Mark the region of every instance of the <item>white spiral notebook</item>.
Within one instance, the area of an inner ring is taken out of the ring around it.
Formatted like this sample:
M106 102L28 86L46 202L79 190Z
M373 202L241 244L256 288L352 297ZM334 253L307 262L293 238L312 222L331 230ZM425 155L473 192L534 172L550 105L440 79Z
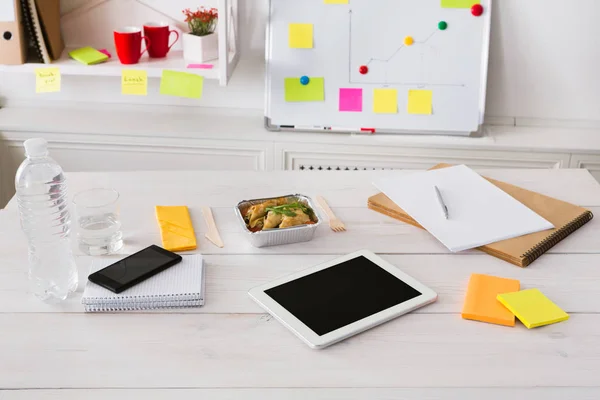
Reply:
M104 312L145 310L156 309L192 307L204 306L205 268L202 255L184 255L181 262L169 268L121 293L117 294L94 283L87 281L82 300L86 312ZM90 274L115 263L116 259L96 259L91 263Z

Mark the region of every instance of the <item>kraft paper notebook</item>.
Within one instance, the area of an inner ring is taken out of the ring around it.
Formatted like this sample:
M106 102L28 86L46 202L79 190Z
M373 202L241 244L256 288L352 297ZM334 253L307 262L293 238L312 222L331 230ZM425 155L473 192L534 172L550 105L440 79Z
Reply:
M62 36L60 23L61 19L60 8L60 0L36 0L35 3L39 17L44 39L50 55L51 59L55 60L59 59L65 47L64 41Z
M515 186L510 184L491 179L485 178L489 181L545 219L553 224L555 228L493 243L482 246L477 249L520 267L526 267L558 243L583 226L593 218L592 212L584 208ZM368 203L369 208L409 224L422 228L416 221L384 194L380 193L369 198ZM446 168L452 166L447 164L439 164L433 169Z
M52 62L48 48L44 37L42 25L36 6L35 0L21 0L24 13L24 21L35 51L36 61L41 63L48 64Z
M496 299L499 294L514 292L520 290L520 282L517 280L479 274L472 274L470 278L463 308L461 315L463 319L473 320L507 326L515 326L515 317L513 313L505 307Z
M554 225L485 179L464 164L452 167L408 174L400 176L382 178L372 182L376 187L393 201L452 252L460 252L492 243L554 228ZM444 203L449 212L445 213Z

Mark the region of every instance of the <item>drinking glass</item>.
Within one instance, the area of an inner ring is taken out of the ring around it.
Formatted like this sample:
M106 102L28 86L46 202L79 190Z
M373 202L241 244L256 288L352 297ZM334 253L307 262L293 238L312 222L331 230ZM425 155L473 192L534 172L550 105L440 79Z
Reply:
M105 255L118 252L123 247L123 238L119 216L119 193L114 189L96 188L81 192L75 195L73 202L75 206L77 226L77 237L80 250L89 255Z

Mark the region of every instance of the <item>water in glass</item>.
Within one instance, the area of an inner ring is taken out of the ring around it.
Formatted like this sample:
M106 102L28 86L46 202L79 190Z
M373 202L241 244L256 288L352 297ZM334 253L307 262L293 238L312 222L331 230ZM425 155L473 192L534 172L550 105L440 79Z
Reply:
M102 255L116 253L123 247L123 237L119 215L118 192L111 189L92 189L76 195L74 201L77 213L77 224L78 230L77 235L80 250L89 255Z

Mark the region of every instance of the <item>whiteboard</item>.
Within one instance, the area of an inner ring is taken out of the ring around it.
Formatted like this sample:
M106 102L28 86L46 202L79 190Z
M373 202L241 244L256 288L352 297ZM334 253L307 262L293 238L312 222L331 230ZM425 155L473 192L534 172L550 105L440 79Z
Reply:
M325 4L325 0L270 0L266 50L266 127L271 130L318 130L356 132L372 127L377 132L470 135L479 131L485 111L485 107L492 0L480 0L485 13L478 17L472 15L470 8L442 8L442 0L348 0L348 4ZM285 79L304 77L324 79L324 101L286 101ZM313 24L313 48L291 48L289 42L289 24ZM374 92L379 89L395 89L397 93L397 113L381 114L374 111ZM431 113L426 115L408 113L409 90L431 91ZM340 89L362 89L362 111L340 111ZM415 43L409 46L404 43L406 36L411 36ZM447 22L447 29L441 30L438 25L442 21ZM368 66L368 73L362 75L360 66Z

